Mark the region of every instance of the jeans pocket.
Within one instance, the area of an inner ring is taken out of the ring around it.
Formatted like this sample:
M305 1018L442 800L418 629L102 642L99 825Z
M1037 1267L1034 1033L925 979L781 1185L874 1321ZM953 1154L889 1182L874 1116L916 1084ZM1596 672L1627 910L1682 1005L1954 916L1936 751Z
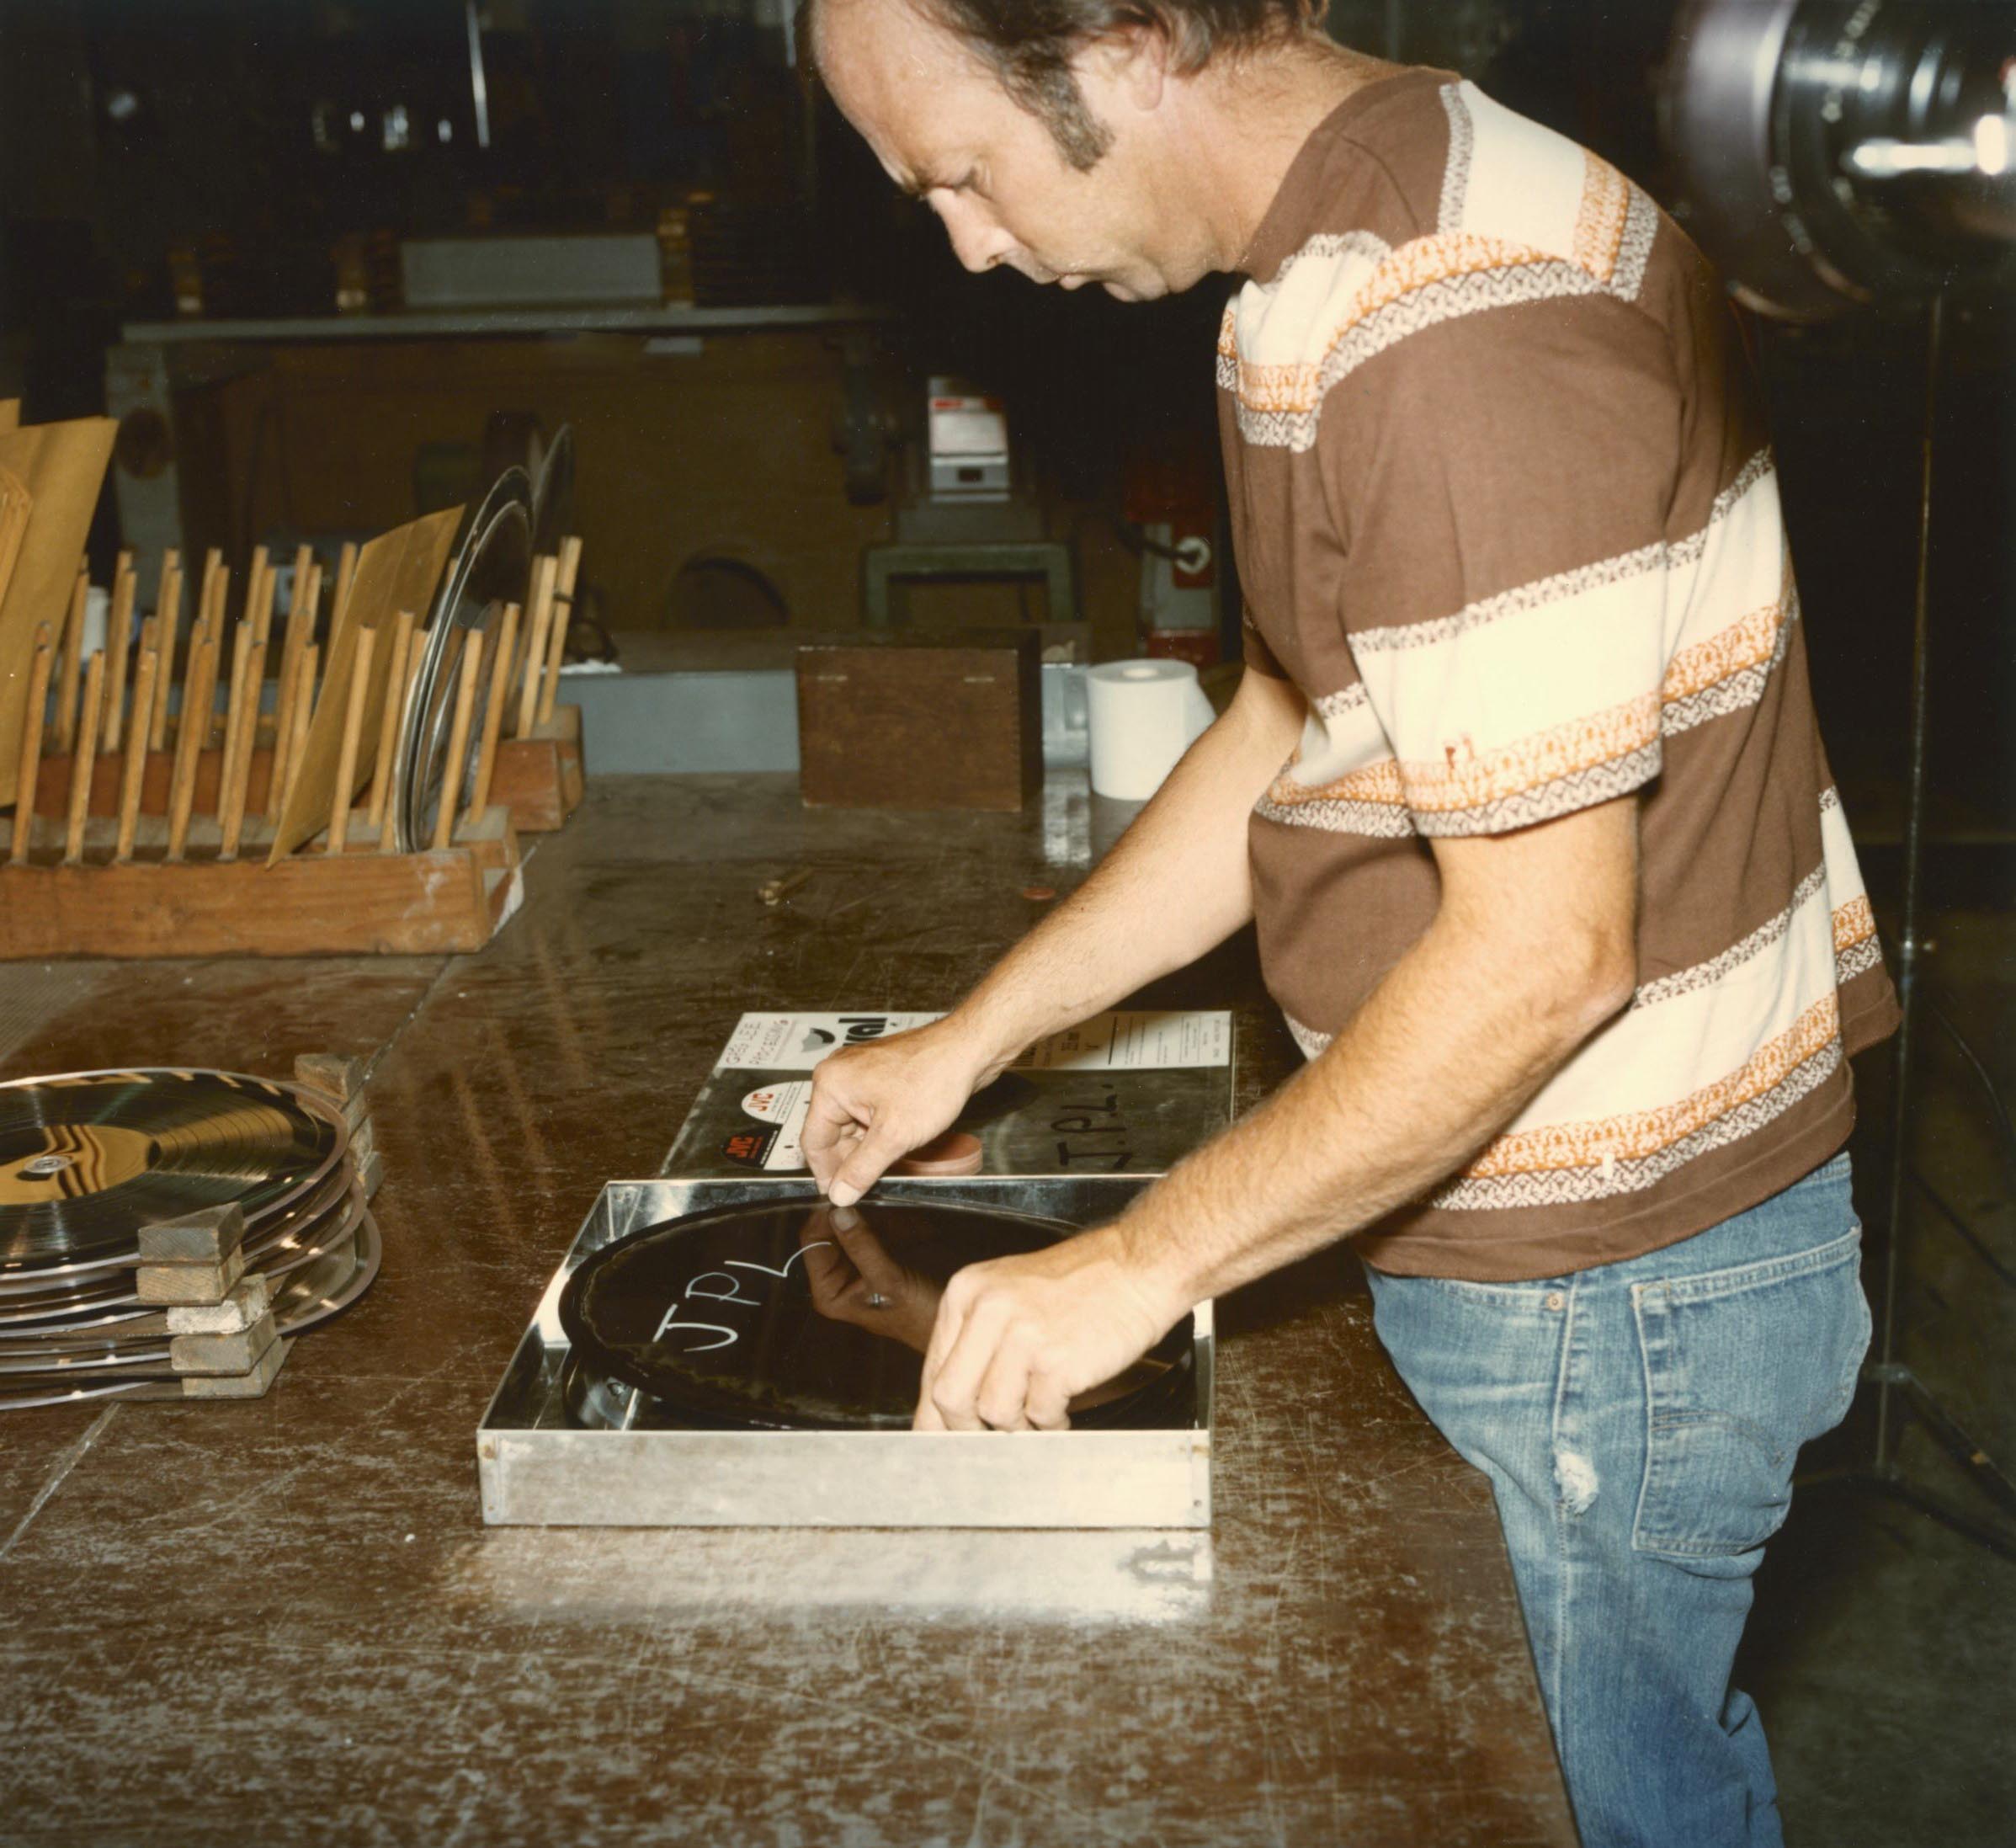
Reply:
M1721 1271L1635 1285L1632 1297L1646 1395L1646 1462L1633 1536L1636 1550L1691 1557L1740 1555L1760 1547L1781 1526L1789 1508L1793 1463L1801 1446L1839 1423L1851 1401L1871 1328L1859 1276L1859 1228L1805 1253Z

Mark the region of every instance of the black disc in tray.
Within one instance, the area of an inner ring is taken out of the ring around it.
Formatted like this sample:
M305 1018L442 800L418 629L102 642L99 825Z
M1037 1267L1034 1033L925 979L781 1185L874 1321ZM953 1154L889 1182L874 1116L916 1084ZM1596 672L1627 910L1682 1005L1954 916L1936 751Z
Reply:
M722 1207L646 1227L591 1254L570 1277L559 1305L578 1389L569 1395L577 1414L592 1422L616 1422L604 1382L619 1382L613 1398L626 1406L639 1393L652 1415L641 1421L627 1408L620 1422L669 1422L705 1428L868 1430L908 1428L920 1393L922 1361L945 1284L955 1271L977 1262L1044 1248L1077 1230L1064 1223L981 1207L903 1201L834 1209L814 1196ZM1186 1420L1180 1401L1189 1365L1190 1333L1187 1318L1130 1369L1072 1404L1073 1425L1156 1427Z
M338 1126L307 1110L284 1088L246 1077L208 1072L156 1070L93 1073L0 1084L0 1269L66 1265L134 1249L139 1227L236 1201L249 1218L280 1203L326 1171L341 1151Z

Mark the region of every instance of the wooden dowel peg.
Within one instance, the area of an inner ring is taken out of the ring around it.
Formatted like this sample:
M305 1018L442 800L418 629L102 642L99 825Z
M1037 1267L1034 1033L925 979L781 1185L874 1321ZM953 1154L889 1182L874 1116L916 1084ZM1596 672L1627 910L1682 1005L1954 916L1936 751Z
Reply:
M582 544L578 535L569 535L562 541L558 557L554 626L560 633L549 645L549 660L552 668L540 718L542 722L550 719L558 690L558 667L564 663L566 644L574 609Z
M160 661L150 740L151 748L158 751L166 748L170 690L174 672L183 595L183 578L178 564L171 563L164 570L155 614ZM193 631L190 649L183 669L185 690L194 652ZM171 547L168 556L173 561L177 556Z
M562 542L558 564L554 606L545 660L545 674L537 712L538 722L543 725L551 719L560 684L560 675L573 608L574 588L578 572L582 541L572 535Z
M20 741L10 860L14 865L26 864L33 831L47 698L55 657L48 624L38 624L30 664L27 700Z
M429 631L416 629L410 640L406 666L404 687L398 695L402 713L412 706L419 671L428 647ZM380 850L385 854L396 851L398 842L399 802L396 799L386 801L380 824Z
M221 550L213 547L206 551L203 569L198 588L196 608L198 620L208 620L213 632L221 634L221 613L216 604L217 580L223 567Z
M214 701L219 659L219 638L199 621L191 634L171 782L167 858L173 862L182 859L193 812L197 772L208 729L207 716Z
M178 548L171 546L164 549L157 584L155 610L158 615L168 603L168 588L171 573L178 579L181 575L181 556Z
M480 816L488 806L504 709L508 698L519 619L519 605L508 603L505 607L492 668L489 696L485 706L481 748L469 813Z
M311 546L305 543L298 546L295 554L292 579L290 583L288 611L290 622L301 612L309 567L315 559Z
M341 620L354 585L359 549L354 541L344 541L340 547L332 603L332 625Z
M375 832L383 827L389 792L396 776L396 759L402 716L408 661L413 643L415 617L412 610L402 610L396 617L368 812L368 825Z
M235 751L227 743L228 779L220 793L221 858L235 859L242 839L252 761L256 746L267 644L254 636L247 652L242 710L237 726Z
M59 754L73 755L77 734L78 688L83 656L83 631L88 593L88 580L81 573L74 583L72 599L65 621L56 712L56 741Z
M306 732L305 724L297 731L295 722L302 658L312 642L317 619L322 575L320 564L311 559L299 585L298 605L290 617L283 650L280 703L276 714L274 786L283 795L291 786L295 760ZM269 804L269 811L277 817L279 810Z
M300 651L294 647L295 625L290 620L288 636L283 641L280 670L277 684L272 770L267 793L267 817L276 822L279 817L290 759L290 748L294 720L295 685L300 670Z
M140 655L135 672L133 706L127 738L114 859L120 863L131 860L146 768L153 691L159 669L157 631L152 618L143 629Z
M448 755L445 759L433 843L437 850L447 848L450 841L469 768L466 759L475 697L481 663L481 631L465 630Z
M260 584L269 563L269 549L264 544L256 544L253 549L247 574L244 604L241 612L241 620L248 624L254 623Z
M206 624L211 633L221 639L224 631L221 607L218 601L218 578L223 568L221 553L217 548L211 548L206 552L202 574L196 592L194 620Z
M313 628L313 617L308 608L313 551L305 544L296 547L279 660L274 727L274 762L268 796L268 813L271 818L278 818L285 773L284 750L291 718L293 684L299 653Z
M255 643L269 644L271 637L274 574L269 566L260 570L248 585L248 603L244 619L251 628Z
M231 791L238 781L238 741L243 729L246 703L246 672L252 663L252 631L241 622L231 636L231 678L229 692L224 697L224 761L218 768L218 829L226 829L231 802ZM217 854L221 860L233 860L239 849L233 840L226 850Z
M231 573L229 567L221 563L210 579L205 615L213 631L221 636L226 632L229 589Z
M524 658L524 679L519 692L515 736L528 736L535 724L558 564L555 557L541 556L535 563L529 616L529 627Z
M303 648L297 667L290 724L290 734L298 740L305 741L312 711L315 678L319 659L319 647L312 642ZM290 757L281 806L283 812L298 781L306 752L297 747Z
M100 726L105 679L105 662L103 650L93 652L86 674L72 756L64 863L74 865L81 862L95 764L96 748Z
M101 754L112 754L120 749L125 729L125 698L132 642L132 616L136 582L129 570L121 570L115 576L108 611L105 646L110 658L105 715L101 727Z
M346 847L365 706L367 702L377 631L364 626L358 631L339 752L336 782L332 796L327 851L340 855Z

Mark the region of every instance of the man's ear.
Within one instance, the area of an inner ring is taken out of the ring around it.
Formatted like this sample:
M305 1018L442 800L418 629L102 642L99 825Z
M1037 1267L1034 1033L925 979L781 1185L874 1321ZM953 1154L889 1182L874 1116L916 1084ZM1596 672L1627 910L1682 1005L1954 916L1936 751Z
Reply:
M1144 112L1153 111L1161 104L1168 79L1171 48L1167 33L1152 25L1134 25L1118 29L1087 45L1072 60L1082 83L1088 83Z

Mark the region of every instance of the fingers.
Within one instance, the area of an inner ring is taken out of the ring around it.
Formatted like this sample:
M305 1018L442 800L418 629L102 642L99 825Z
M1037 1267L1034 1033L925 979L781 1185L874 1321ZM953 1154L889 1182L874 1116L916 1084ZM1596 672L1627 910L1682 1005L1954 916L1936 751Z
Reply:
M908 1151L912 1140L889 1126L886 1119L879 1122L858 1141L824 1184L828 1199L837 1206L851 1206L878 1180L891 1164Z
M836 1207L851 1206L916 1140L895 1126L891 1111L853 1092L843 1075L842 1055L836 1055L817 1071L801 1139L801 1150L816 1182Z
M1030 1427L1040 1430L1063 1431L1070 1428L1069 1397L1058 1381L1038 1371L1030 1374L1025 1394L1024 1412Z
M967 1318L941 1366L928 1366L914 1430L1017 1431L1068 1430L1068 1397L1059 1382L1035 1367L1037 1331L1026 1326L1008 1326L994 1337L996 1321L983 1312Z
M942 1431L949 1428L936 1403L936 1389L944 1364L955 1348L963 1328L968 1291L961 1271L947 1281L923 1356L918 1405L913 1418L913 1430Z
M925 1363L916 1429L968 1431L1029 1430L1035 1424L1025 1410L1037 1332L1028 1323L1013 1322L1011 1307L1001 1297L983 1297L967 1308L975 1287L962 1272L949 1285ZM1063 1407L1047 1394L1040 1407L1054 1424Z
M827 1078L824 1067L815 1076L806 1121L801 1133L801 1148L817 1182L823 1188L847 1154L844 1144L859 1138L867 1126L868 1115L843 1094L838 1081Z
M1035 1428L1024 1409L1029 1392L1033 1335L1019 1327L1010 1329L994 1350L975 1399L974 1409L983 1426L997 1431L1025 1430Z

